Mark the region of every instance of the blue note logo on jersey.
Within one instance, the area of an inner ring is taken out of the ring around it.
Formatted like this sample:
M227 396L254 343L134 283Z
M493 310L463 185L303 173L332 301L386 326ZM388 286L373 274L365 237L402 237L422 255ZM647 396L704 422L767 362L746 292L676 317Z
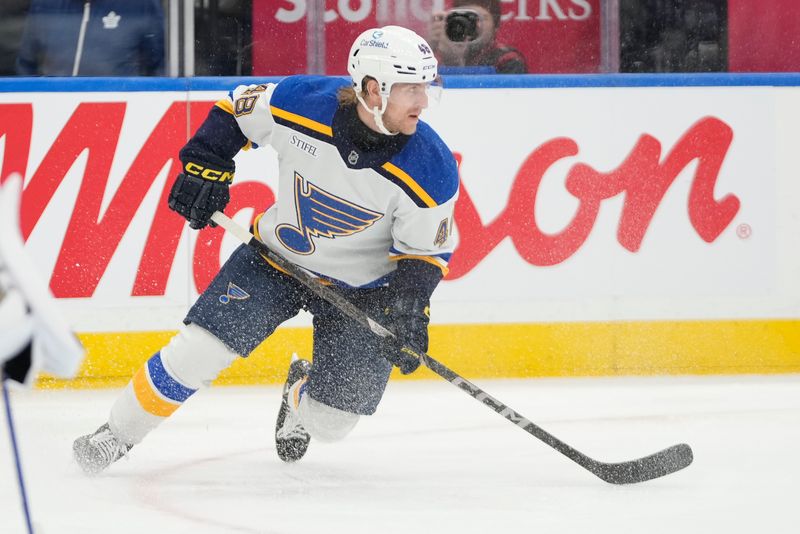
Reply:
M331 239L351 235L365 230L383 217L382 213L369 210L326 192L305 179L295 172L295 203L297 219L297 226L285 224L278 225L275 230L278 240L288 249L298 254L310 256L315 250L314 238L322 237Z
M219 295L219 301L223 304L228 304L232 300L245 300L251 296L244 290L233 283L229 281L228 285L226 295Z

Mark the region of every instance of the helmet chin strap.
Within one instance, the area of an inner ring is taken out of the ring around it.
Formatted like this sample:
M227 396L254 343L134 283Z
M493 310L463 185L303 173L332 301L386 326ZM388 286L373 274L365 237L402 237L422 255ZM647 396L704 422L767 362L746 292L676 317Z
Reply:
M392 136L396 135L400 132L390 132L385 126L382 119L383 111L387 108L388 98L386 95L381 94L382 108L375 107L370 109L360 94L357 91L356 95L359 102L364 108L373 115L376 124L381 133Z

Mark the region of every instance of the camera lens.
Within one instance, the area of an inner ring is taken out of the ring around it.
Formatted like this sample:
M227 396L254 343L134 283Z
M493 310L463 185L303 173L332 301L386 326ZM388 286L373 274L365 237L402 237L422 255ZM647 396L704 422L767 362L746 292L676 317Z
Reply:
M479 16L477 12L469 10L462 10L458 11L453 11L448 14L446 18L445 32L449 40L455 42L471 41L476 39L478 35L477 24Z
M452 41L456 41L458 42L465 41L468 31L468 21L462 17L456 16L448 20L447 31L448 38Z

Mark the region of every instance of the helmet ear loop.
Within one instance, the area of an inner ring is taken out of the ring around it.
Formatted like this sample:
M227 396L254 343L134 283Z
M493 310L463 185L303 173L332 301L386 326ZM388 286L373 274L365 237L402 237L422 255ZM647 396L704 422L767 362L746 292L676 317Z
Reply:
M382 116L388 104L388 96L382 93L381 94L381 108L376 107L370 108L363 99L360 93L356 92L356 96L360 104L369 112L373 115L377 128L385 135L391 135L389 136L397 135L398 132L390 132L385 126L382 119Z

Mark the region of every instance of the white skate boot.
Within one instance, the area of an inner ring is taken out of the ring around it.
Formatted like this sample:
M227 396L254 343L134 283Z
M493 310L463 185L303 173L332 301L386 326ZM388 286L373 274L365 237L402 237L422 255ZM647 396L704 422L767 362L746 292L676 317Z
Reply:
M73 444L73 452L76 461L86 474L98 474L117 460L126 455L133 446L120 442L110 429L107 423L98 428L94 433L77 438Z

